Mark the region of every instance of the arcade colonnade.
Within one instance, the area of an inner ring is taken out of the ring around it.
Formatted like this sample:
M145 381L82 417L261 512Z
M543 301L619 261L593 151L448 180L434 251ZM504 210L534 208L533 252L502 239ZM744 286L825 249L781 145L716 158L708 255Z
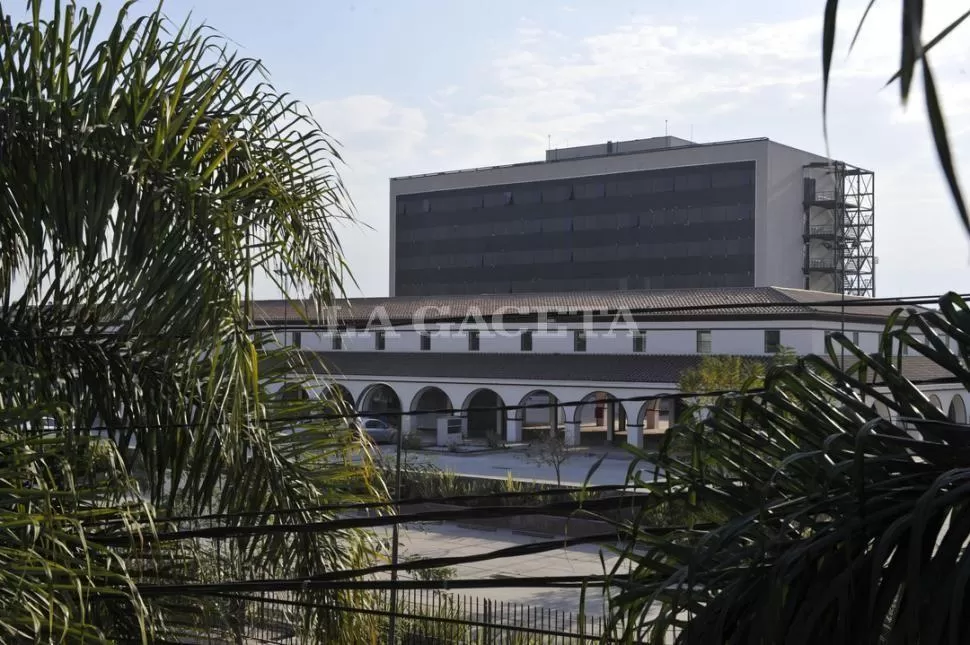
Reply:
M486 437L492 433L511 443L526 441L554 426L563 436L569 446L598 440L612 443L625 442L642 447L644 433L662 433L675 419L676 401L668 398L656 398L676 391L673 383L661 388L623 383L606 384L602 383L546 385L523 383L510 384L455 382L440 382L433 384L418 381L358 379L343 377L335 384L321 384L315 394L328 397L337 394L362 416L374 416L386 419L406 432L435 429L438 418L444 416L461 417L464 431L471 437ZM444 410L455 410L454 414L441 413Z
M407 433L416 430L434 430L440 417L453 416L462 418L463 432L471 437L485 438L492 434L510 443L529 441L554 426L568 445L625 442L642 448L645 433L663 433L676 418L680 406L676 400L663 396L676 391L674 384L652 384L605 383L542 385L526 383L495 384L443 381L433 384L416 380L376 380L363 378L343 378L337 383L321 384L314 393L328 398L336 394L361 416L383 417ZM926 393L931 401L955 423L969 423L970 395L965 391L950 388Z

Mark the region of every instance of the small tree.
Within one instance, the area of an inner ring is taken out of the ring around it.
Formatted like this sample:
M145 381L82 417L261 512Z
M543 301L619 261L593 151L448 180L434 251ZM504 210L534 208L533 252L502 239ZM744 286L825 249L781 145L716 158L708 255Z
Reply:
M697 367L686 370L681 374L679 385L681 392L699 393L738 390L747 386L761 384L766 369L762 362L752 359L728 355L705 356ZM699 396L695 402L705 404L712 403L716 397Z
M686 370L680 376L679 387L682 392L694 392L698 393L711 392L738 391L763 386L766 368L795 364L798 360L798 354L790 347L784 346L779 348L767 364L761 360L730 355L705 356L697 367ZM714 402L715 396L698 396L696 403L709 404Z
M681 392L699 393L691 402L701 409L694 408L699 419L707 415L707 410L717 402L717 395L703 396L708 392L741 392L764 387L766 372L770 368L794 364L798 362L798 355L791 347L781 346L767 363L762 360L731 355L705 356L698 366L684 371L681 375L679 385ZM670 441L668 449L674 453L694 453L694 458L707 462L708 456L697 450L696 437L688 433L687 427L680 427ZM693 432L704 426L691 426Z
M526 453L526 459L538 466L551 466L555 471L557 486L561 486L561 468L571 455L563 438L556 430L551 428L544 436L530 443Z

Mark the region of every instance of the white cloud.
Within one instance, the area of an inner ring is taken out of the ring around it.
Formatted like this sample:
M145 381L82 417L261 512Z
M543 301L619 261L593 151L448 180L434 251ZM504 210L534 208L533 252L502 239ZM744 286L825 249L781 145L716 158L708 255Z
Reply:
M427 121L422 111L416 108L396 105L382 96L370 95L357 95L336 100L319 102L311 106L311 110L326 132L341 142L347 164L361 171L368 172L383 170L383 164L392 159L405 159L416 153L427 132Z
M344 142L349 167L348 182L362 216L376 231L346 242L352 266L368 296L386 293L387 199L389 176L540 159L550 134L555 147L662 134L666 119L678 137L696 129L698 140L767 136L788 144L823 152L821 117L821 9L813 4L802 18L772 23L727 25L692 19L670 24L648 15L627 19L611 30L572 41L530 22L519 26L513 47L503 42L483 75L430 92L427 112L377 96L353 96L312 106L323 127ZM884 295L937 291L962 285L939 283L940 278L966 266L967 244L939 175L926 127L921 94L915 90L907 114L899 108L897 88L880 89L895 68L898 51L898 6L876 7L852 54L845 57L855 23L844 17L834 64L830 104L830 139L832 154L877 171L877 237L880 290ZM967 56L959 41L969 26L933 55L958 157L970 155L970 129L959 118L970 115L970 80L964 72ZM927 15L927 33L935 33L953 12L948 7ZM921 235L912 235L914 217L920 222Z
M427 119L421 109L396 104L384 97L375 95L357 95L312 104L311 110L325 131L340 142L340 152L346 164L339 170L357 210L358 226L341 224L339 234L345 255L354 277L365 294L382 293L387 289L388 263L387 251L388 228L388 178L398 169L407 166L414 157L424 154L428 127ZM356 290L347 285L349 295L357 295Z

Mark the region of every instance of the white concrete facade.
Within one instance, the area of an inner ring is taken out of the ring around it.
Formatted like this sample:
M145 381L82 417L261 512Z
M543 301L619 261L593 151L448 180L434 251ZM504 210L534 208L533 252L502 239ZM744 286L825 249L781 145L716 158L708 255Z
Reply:
M581 353L626 355L634 353L634 330L644 333L643 355L679 355L698 354L698 332L710 332L711 353L750 356L769 356L765 344L766 332L778 332L780 344L800 355L824 353L826 336L843 330L837 322L796 320L792 321L714 321L685 324L638 322L632 328L624 324L598 323L587 325L582 323L524 324L498 330L488 325L405 325L384 329L352 329L336 331L299 331L299 345L307 351L404 352L469 353L469 332L478 333L478 353L516 353L522 351L522 334L531 333L532 344L531 353L576 353L574 333L581 330L585 333L586 349ZM851 322L844 326L845 334L866 352L877 352L883 325ZM430 350L421 350L421 334L430 335ZM384 335L384 350L377 349L377 334ZM294 335L286 335L286 344L294 344Z
M556 428L571 445L585 438L642 445L645 433L661 433L676 417L680 375L700 364L703 355L743 356L766 362L778 349L789 348L797 355L826 355L828 335L841 331L865 353L878 352L886 320L895 309L889 305L859 301L840 318L842 301L800 290L746 289L670 292L660 300L642 300L643 294L579 293L548 299L536 294L486 299L466 297L371 299L350 302L341 317L326 325L289 328L281 339L319 358L319 383L313 387L319 396L335 386L360 414L392 417L407 429L434 430L440 417L459 416L467 433L474 429L480 439L499 434L510 442L521 442L533 428ZM958 420L967 417L967 393L955 386L926 387L942 410ZM287 306L266 301L267 323L286 319ZM382 326L368 326L377 307L390 313ZM512 303L523 308L520 317L504 318L501 312ZM438 308L436 316L417 316L430 302ZM462 315L477 307L485 310L478 315ZM914 355L916 369L929 369ZM687 307L683 314L663 307ZM609 318L607 311L629 312ZM913 326L908 332L921 341Z
M605 383L565 381L539 384L527 381L511 381L501 382L467 379L441 379L432 384L424 379L392 378L376 381L372 376L341 375L335 378L337 385L345 389L357 410L368 410L369 397L379 388L387 388L395 394L404 412L415 412L428 408L419 404L423 394L433 391L441 392L448 400L435 406L434 410L456 410L455 416L464 416L461 411L471 409L475 395L484 392L492 393L500 399L502 407L533 406L516 409L502 410L506 424L505 440L518 443L523 440L523 424L546 424L550 410L546 394L554 397L558 428L565 433L566 443L579 445L579 425L590 421L598 393L617 400L616 404L622 407L626 423L617 432L626 432L628 443L642 447L644 431L661 431L667 426L655 417L670 404L655 397L677 393L677 383ZM429 428L433 422L418 415L406 416L402 417L403 430L407 433L422 425ZM317 396L326 396L332 385L322 382L311 393Z

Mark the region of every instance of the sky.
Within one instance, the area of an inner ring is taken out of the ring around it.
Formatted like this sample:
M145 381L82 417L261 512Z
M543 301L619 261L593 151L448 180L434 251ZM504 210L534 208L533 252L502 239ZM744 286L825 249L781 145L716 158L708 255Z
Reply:
M556 147L663 135L666 122L669 134L701 142L763 137L834 157L876 172L876 295L895 296L970 290L969 237L960 224L935 157L920 90L914 91L908 109L900 107L898 87L883 87L896 68L899 48L899 2L877 2L851 54L847 46L867 1L843 0L825 144L821 106L821 29L824 0L659 1L655 0L166 0L163 11L173 20L209 24L231 39L242 54L263 60L273 84L309 106L323 128L341 143L342 175L356 207L358 224L339 228L342 245L357 284L347 295L382 296L388 292L389 177L542 159L549 140ZM931 54L961 176L970 185L970 21ZM966 0L937 0L928 4L925 33L932 34L968 8ZM266 280L257 283L256 297L279 296ZM109 1L104 9L115 11L121 2Z

